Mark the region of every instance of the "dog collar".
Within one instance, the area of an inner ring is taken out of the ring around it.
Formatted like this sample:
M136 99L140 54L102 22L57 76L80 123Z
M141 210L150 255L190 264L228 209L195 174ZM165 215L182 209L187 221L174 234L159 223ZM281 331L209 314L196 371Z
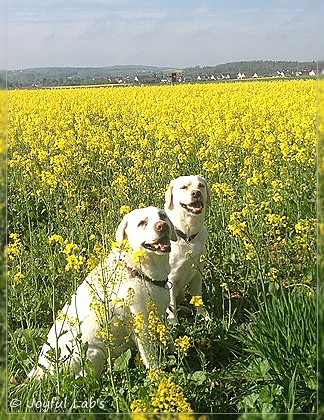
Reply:
M199 232L196 233L196 234L189 236L188 236L183 232L180 230L176 228L175 227L175 231L178 236L182 239L186 241L185 242L189 243L197 236Z
M166 286L168 282L168 277L166 280L160 281L154 280L147 276L143 273L140 273L137 269L129 267L127 267L129 274L130 272L131 277L138 277L155 285L159 287L166 288Z

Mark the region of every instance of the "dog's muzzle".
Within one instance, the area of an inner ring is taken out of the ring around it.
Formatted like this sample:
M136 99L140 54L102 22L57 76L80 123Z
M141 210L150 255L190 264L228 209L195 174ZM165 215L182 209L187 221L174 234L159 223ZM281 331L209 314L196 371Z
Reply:
M162 254L166 253L170 253L171 249L171 245L170 238L166 236L164 236L157 241L153 243L147 243L143 242L142 247L149 251L157 253L162 253Z
M204 204L200 201L196 201L189 204L180 203L181 206L188 212L194 214L198 214L202 213L204 206Z

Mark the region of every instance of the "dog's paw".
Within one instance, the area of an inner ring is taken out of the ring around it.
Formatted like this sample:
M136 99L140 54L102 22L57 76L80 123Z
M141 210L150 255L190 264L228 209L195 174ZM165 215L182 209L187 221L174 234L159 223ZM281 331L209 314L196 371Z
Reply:
M203 307L198 307L197 310L197 315L207 322L210 322L211 320L211 318L208 313L206 309L202 306Z
M175 326L179 324L177 317L176 318L173 314L172 316L168 316L167 319L169 323L171 326Z
M167 319L170 325L174 326L179 324L176 312L176 309L170 306L167 309Z

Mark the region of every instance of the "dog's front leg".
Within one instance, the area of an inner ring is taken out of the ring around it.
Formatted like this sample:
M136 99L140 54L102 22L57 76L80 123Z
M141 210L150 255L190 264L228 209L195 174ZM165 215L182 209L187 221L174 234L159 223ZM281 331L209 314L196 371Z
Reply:
M175 282L169 279L168 286L169 286L170 294L170 302L166 312L167 312L167 316L168 322L172 325L176 325L180 322L178 322L177 311L176 299L177 297L175 287Z
M193 298L194 297L197 296L202 297L202 277L200 272L197 272L194 277L191 281L189 285L191 294ZM202 304L203 305L198 305L196 306L196 310L197 314L202 316L205 320L210 320L210 318L204 305Z

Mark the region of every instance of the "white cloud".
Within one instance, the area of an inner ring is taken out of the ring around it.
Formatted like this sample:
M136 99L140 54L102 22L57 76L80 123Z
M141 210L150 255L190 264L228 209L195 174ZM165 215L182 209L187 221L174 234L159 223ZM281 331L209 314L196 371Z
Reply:
M267 59L310 60L323 57L324 45L324 29L322 23L324 16L324 8L320 0L295 0L291 2L286 0L263 1L249 0L244 2L236 0L179 0L175 2L171 0L70 0L66 7L66 1L56 0L8 0L8 68L60 65L85 66L100 66L116 64L149 64L179 67L195 65L209 65L236 60ZM318 57L318 50L323 55Z

